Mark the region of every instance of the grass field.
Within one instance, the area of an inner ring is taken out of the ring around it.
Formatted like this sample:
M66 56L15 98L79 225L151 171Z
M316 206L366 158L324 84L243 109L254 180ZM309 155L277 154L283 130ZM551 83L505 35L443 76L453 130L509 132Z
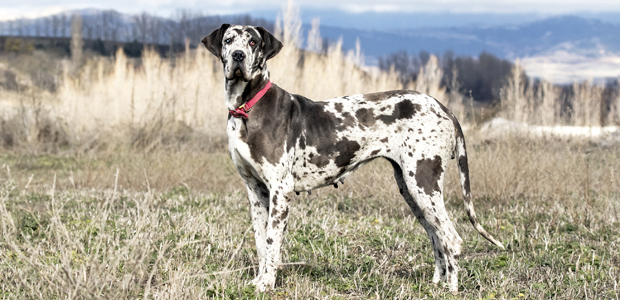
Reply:
M445 287L432 285L433 258L429 239L398 193L387 161L377 160L355 173L340 189L324 188L310 195L295 196L283 252L284 265L279 273L275 292L257 295L248 283L254 277L258 265L244 187L225 151L162 151L146 154L137 151L100 153L88 155L37 155L15 152L1 154L3 164L0 210L2 238L0 242L0 295L10 299L116 299L131 298L188 299L212 298L219 299L409 299L416 298L493 299L618 299L620 278L619 184L614 170L620 169L619 149L559 141L486 141L472 133L468 137L475 208L485 228L507 247L503 252L479 236L468 222L459 193L456 166L450 168L445 188L447 208L465 242L459 277L459 295L450 295Z

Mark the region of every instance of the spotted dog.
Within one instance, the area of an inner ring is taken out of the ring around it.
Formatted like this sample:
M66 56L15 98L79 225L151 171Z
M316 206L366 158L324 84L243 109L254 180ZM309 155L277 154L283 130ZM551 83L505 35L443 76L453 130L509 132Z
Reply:
M230 112L227 123L228 146L234 164L246 184L259 261L259 273L252 283L261 291L273 289L276 278L276 271L281 259L281 248L288 219L292 192L310 191L319 187L338 184L357 168L375 158L383 157L392 164L395 178L401 194L429 236L434 250L435 262L434 282L444 281L452 292L457 292L458 257L461 252L462 240L449 219L443 203L443 183L448 161L457 157L465 208L472 224L482 236L499 247L504 247L482 228L477 219L473 208L465 143L461 127L452 113L434 98L411 90L402 90L341 97L319 102L289 93L270 81L266 63L281 50L283 44L262 27L255 27L224 24L201 40L206 48L221 60L224 69L226 105Z

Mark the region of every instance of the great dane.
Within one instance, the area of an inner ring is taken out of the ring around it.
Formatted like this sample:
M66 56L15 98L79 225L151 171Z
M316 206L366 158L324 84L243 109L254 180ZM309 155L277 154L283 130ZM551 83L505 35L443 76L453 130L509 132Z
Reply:
M281 260L281 248L288 219L292 192L298 193L341 182L352 172L366 162L381 156L391 162L400 192L431 240L435 258L434 284L444 280L452 293L458 289L458 258L461 251L462 240L449 219L443 203L443 183L448 161L457 157L466 212L472 224L482 236L499 247L504 247L482 228L477 219L473 208L465 143L461 127L452 113L434 98L411 90L400 90L342 97L316 102L299 95L291 94L270 81L266 62L279 53L283 44L264 28L224 24L201 40L206 48L222 61L225 78L225 99L229 114L227 124L228 146L234 164L246 184L259 262L259 273L252 282L260 292L274 288L276 272Z

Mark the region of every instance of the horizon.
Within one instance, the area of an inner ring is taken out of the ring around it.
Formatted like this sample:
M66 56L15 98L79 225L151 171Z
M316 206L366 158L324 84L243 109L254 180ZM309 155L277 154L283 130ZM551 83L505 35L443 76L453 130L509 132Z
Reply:
M484 14L499 15L529 15L541 17L546 17L571 14L592 16L610 14L620 14L620 6L614 1L602 0L584 3L564 3L558 0L525 1L519 0L497 2L485 0L470 1L466 2L451 0L441 2L426 0L412 2L403 0L391 0L386 3L378 5L371 1L356 2L349 0L342 1L335 4L329 1L317 0L313 1L303 0L294 2L301 11L318 11L351 14L423 14L468 15ZM169 17L179 10L190 10L209 15L232 15L247 14L252 15L267 11L280 11L287 1L271 1L258 4L254 2L245 0L232 0L224 4L195 1L185 2L179 6L176 1L166 0L128 2L117 0L83 2L72 0L51 1L47 0L25 0L18 3L7 3L0 6L0 21L39 18L70 11L94 9L103 10L115 10L121 13L130 14L137 14L145 12L155 16L164 17Z

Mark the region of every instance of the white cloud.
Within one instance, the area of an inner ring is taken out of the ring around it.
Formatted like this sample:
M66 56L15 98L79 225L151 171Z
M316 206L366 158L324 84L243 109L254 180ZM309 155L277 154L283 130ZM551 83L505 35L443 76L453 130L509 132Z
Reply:
M613 11L620 12L620 6L617 0L595 0L591 1L575 0L475 0L471 1L455 0L383 0L380 5L376 0L304 0L295 2L303 8L324 9L340 9L353 12L375 11L380 12L391 11L414 12L425 11L463 13L479 12L512 13L520 13L527 12L547 14L558 14L576 12L608 12ZM266 0L259 3L254 0L203 1L199 0L139 0L135 1L117 0L94 0L90 1L64 0L3 0L0 4L0 19L10 19L20 17L35 17L52 14L65 10L90 8L113 9L127 13L137 13L143 11L160 15L167 16L181 8L196 9L208 14L239 13L244 13L256 10L279 10L286 0Z

